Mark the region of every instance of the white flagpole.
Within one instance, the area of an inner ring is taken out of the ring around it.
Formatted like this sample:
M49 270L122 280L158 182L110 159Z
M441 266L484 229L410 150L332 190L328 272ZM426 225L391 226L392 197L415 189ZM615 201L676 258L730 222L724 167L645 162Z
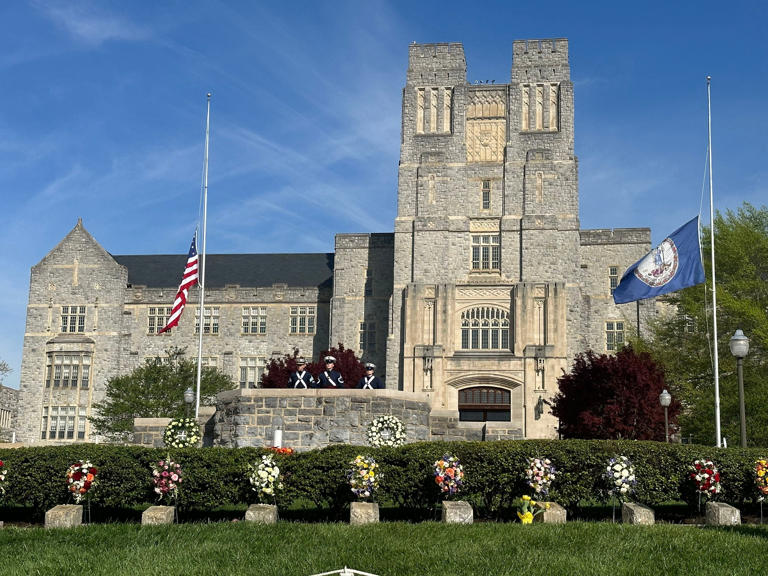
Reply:
M713 196L712 163L711 113L711 104L710 89L711 77L707 75L708 122L709 179L710 193L710 219L711 229L710 233L711 247L711 262L712 284L713 308L714 356L714 375L715 397L715 423L716 445L718 448L722 447L720 408L719 378L718 344L717 321L717 310L716 287L714 237L715 235Z
M207 93L207 110L204 155L203 186L203 236L200 281L200 291L199 334L197 367L195 413L195 419L199 417L202 365L202 348L204 328L204 303L206 260L207 205L208 171L209 141L210 125L210 107L211 93Z

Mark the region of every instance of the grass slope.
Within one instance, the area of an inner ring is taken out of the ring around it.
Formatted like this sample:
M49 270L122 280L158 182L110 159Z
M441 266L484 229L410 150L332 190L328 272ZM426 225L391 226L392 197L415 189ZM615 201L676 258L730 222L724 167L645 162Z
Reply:
M574 575L741 574L764 574L765 553L768 549L768 526L743 526L719 529L672 525L640 527L606 523L569 523L561 526L490 523L467 525L388 523L354 527L344 524L307 524L286 522L271 526L260 526L243 522L145 527L133 524L89 525L77 529L11 528L0 530L0 562L6 574L171 575L227 575L302 576L349 567L383 576L480 575Z
M463 526L427 522L418 524L390 523L355 527L344 524L306 524L285 522L272 526L259 526L242 522L148 527L132 524L91 525L75 529L9 528L0 531L0 563L8 574L99 574L120 575L255 574L267 576L306 576L347 566L383 576L558 574L632 575L681 574L764 574L765 553L768 549L768 526L744 526L720 529L670 525L643 527L617 524L575 522L559 526L486 523Z

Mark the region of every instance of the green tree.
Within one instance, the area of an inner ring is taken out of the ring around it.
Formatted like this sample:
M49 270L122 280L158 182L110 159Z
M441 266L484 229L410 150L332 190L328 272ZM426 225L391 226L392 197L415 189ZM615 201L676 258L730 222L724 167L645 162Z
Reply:
M184 357L185 349L173 348L166 352L167 356L148 359L144 365L134 369L131 373L110 378L107 382L105 399L101 402L94 404L95 415L90 418L96 433L113 440L119 441L127 439L133 431L133 419L139 417L181 417L185 415L186 408L183 397L184 391L189 387L195 388L196 378L196 362ZM234 388L235 384L230 377L211 367L203 367L201 375L201 405L212 405L217 393Z
M0 360L0 384L1 384L5 376L11 372L12 372L12 370L5 360Z
M733 444L739 441L738 385L735 360L730 352L728 343L737 328L741 328L750 340L750 353L744 360L744 380L748 446L768 446L768 396L765 392L765 382L768 375L768 245L768 207L756 208L746 203L735 212L717 213L715 219L715 240L718 342L721 412L721 433ZM715 440L713 323L712 319L711 260L708 256L711 230L704 227L702 243L707 282L669 295L666 300L672 306L651 325L652 336L650 342L638 344L651 352L652 356L665 367L670 392L681 401L683 407L680 417L681 435L698 443L713 444Z

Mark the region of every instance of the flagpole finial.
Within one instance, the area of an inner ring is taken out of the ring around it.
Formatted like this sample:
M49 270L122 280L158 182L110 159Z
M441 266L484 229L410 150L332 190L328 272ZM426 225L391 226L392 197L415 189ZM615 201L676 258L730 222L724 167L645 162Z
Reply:
M212 95L209 91L207 94L207 98L210 99Z
M708 83L710 83L711 79L711 75L710 77L708 74L706 78Z

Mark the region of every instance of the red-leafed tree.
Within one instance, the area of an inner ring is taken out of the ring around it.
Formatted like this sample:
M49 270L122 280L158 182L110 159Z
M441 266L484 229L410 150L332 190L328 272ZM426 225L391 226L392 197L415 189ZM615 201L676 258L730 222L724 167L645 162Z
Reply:
M647 353L637 353L629 345L614 355L596 354L591 350L576 357L570 373L564 375L558 379L559 392L554 396L552 412L558 419L562 438L607 439L665 440L664 409L660 406L659 395L666 388L664 372ZM680 404L674 398L668 410L669 414L670 431L675 430Z
M316 360L308 359L307 370L317 379L318 375L325 370L324 357L331 356L336 358L335 368L342 376L345 388L354 388L358 382L365 374L364 366L351 349L346 349L340 342L338 346L322 352ZM262 388L288 388L290 374L297 369L298 350L294 349L292 355L287 355L281 358L274 358L268 362L261 377L260 383Z

